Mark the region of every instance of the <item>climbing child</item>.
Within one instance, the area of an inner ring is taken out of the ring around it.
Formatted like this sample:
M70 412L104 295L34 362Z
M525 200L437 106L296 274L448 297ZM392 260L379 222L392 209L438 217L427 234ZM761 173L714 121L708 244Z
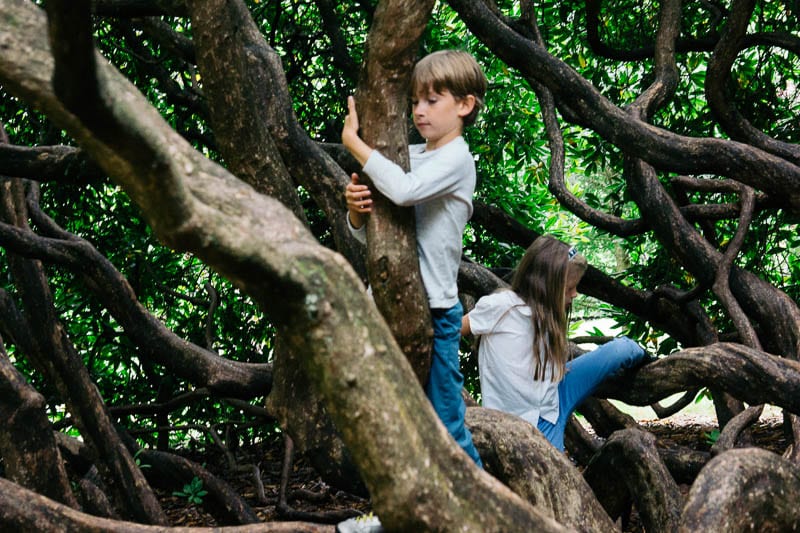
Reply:
M472 213L472 198L476 181L474 160L462 135L464 127L473 124L483 103L488 81L472 55L462 51L444 50L427 55L415 65L410 86L414 126L427 142L409 146L411 171L407 172L365 143L358 135L359 124L355 100L350 96L342 136L342 143L355 158L380 192L397 205L414 206L417 244L421 275L431 311L434 333L430 374L425 390L437 414L455 440L480 467L482 463L464 422L465 406L461 393L463 382L459 361L460 324L463 311L459 301L456 281L461 256L463 230ZM353 174L345 192L348 209L348 222L355 236L365 242L365 218L371 210L371 190L359 183L357 174Z
M581 254L551 236L543 236L536 239L527 249L514 274L510 290L501 290L480 298L472 311L462 318L462 333L479 336L479 372L483 406L514 414L535 425L557 449L564 451L564 433L568 419L578 405L594 391L603 380L620 370L635 367L648 357L639 345L626 337L620 337L572 360L568 360L567 332L567 313L573 299L577 294L577 285L587 269L587 262Z

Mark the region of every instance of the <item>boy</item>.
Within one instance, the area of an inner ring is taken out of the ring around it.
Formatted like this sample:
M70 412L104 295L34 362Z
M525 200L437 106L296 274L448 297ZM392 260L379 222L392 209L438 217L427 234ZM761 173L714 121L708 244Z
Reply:
M430 374L425 392L439 417L455 440L481 468L482 463L464 422L465 404L461 394L464 379L459 369L459 345L462 309L458 296L456 279L461 257L463 230L472 213L472 198L476 181L474 160L462 135L463 127L473 124L482 106L488 82L474 58L464 51L444 50L428 55L416 64L411 81L413 122L426 143L409 146L411 172L407 173L364 142L358 135L359 124L354 97L348 97L348 110L342 133L342 142L363 168L379 191L398 206L415 206L416 234L421 274L431 309L434 333ZM355 173L345 193L348 209L348 223L354 235L365 243L365 217L371 210L371 191L359 183Z

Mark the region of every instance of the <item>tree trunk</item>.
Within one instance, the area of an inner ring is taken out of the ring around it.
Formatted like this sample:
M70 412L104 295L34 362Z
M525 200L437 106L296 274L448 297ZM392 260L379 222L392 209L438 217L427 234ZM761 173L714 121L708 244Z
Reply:
M407 124L409 80L417 56L418 44L433 5L434 1L386 0L379 3L367 40L367 51L357 93L357 105L362 137L366 143L408 171L409 167ZM433 333L427 297L421 280L416 246L414 209L396 206L372 186L373 211L367 222L368 253L367 258L368 277L376 303L400 347L408 358L421 384L426 384L430 365L430 351ZM371 186L368 176L362 174L362 182Z

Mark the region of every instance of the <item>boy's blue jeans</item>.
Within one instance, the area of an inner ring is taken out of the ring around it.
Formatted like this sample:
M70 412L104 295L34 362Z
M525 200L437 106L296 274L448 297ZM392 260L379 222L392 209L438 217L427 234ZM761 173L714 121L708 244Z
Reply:
M620 370L634 367L645 355L644 350L634 341L626 337L620 337L566 363L567 373L558 386L559 416L555 425L539 417L537 427L557 449L564 452L564 435L567 422L576 407L595 391L604 380Z
M475 462L478 466L483 467L482 462L472 440L471 434L465 425L465 415L466 407L462 394L464 379L460 369L459 353L460 333L463 310L461 304L457 304L449 309L431 309L434 335L429 378L425 388L426 393L437 414L453 438Z

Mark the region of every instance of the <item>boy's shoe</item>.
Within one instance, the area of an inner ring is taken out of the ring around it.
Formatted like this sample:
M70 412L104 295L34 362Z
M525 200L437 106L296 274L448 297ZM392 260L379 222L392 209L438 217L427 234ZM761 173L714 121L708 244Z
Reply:
M370 513L370 514L348 519L336 525L336 533L383 533L384 530L378 517Z

